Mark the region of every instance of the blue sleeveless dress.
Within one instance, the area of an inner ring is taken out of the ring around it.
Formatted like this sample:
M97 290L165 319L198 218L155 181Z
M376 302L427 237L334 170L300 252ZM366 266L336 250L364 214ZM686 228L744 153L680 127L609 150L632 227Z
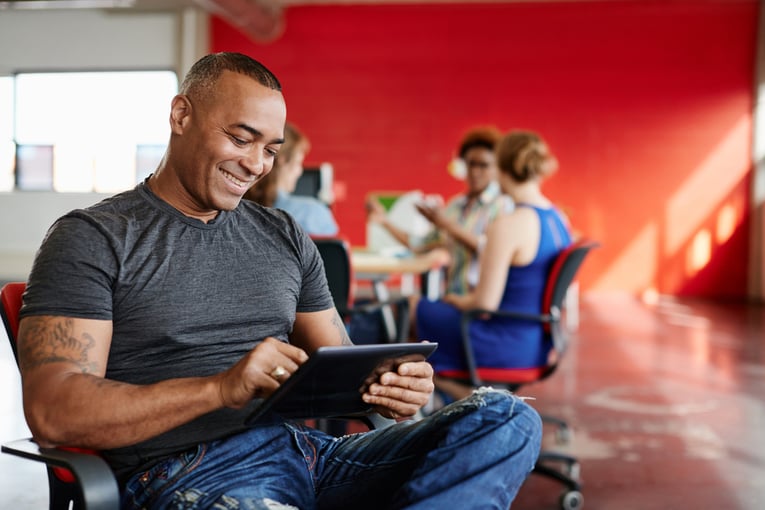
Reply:
M493 318L489 320L476 320L469 326L477 365L481 367L506 368L527 368L544 365L552 345L549 339L545 337L542 327L538 322ZM542 208L525 204L517 204L516 207L530 207L536 211L540 219L541 231L540 243L534 260L528 266L511 266L499 308L536 314L540 313L545 285L550 268L559 252L571 244L571 237L567 227L560 214L555 208ZM464 359L461 334L461 311L441 300L433 301L421 299L417 308L417 330L419 339L439 342L439 347L429 360L437 372L444 370L463 370L467 368Z

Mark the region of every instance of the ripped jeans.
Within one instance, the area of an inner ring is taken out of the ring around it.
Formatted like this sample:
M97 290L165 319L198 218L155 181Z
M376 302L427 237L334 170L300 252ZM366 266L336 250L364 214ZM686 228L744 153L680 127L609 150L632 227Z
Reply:
M160 461L147 471L136 474L127 483L122 500L122 509L298 509L302 510L347 509L434 509L457 508L506 510L535 463L540 449L541 421L536 411L509 392L481 388L468 398L456 402L419 421L404 421L382 429L337 438L296 423L284 422L254 427L243 433L218 441L202 444L187 452Z

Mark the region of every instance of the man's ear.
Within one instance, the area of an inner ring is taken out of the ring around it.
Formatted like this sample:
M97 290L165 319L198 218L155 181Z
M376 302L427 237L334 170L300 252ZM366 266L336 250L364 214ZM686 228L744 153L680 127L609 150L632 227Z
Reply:
M175 134L182 134L183 130L188 124L190 117L192 106L187 96L180 94L174 97L171 103L170 120L171 131Z

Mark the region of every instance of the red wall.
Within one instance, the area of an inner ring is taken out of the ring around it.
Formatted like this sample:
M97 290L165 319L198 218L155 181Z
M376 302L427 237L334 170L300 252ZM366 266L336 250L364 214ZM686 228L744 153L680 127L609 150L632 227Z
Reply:
M604 244L583 267L583 287L735 298L746 295L750 163L757 0L642 1L398 5L316 6L290 7L286 12L286 33L272 44L256 44L218 18L212 22L212 51L245 51L269 66L283 82L289 117L313 140L308 162L332 161L340 195L334 209L343 232L355 244L365 244L364 195L371 190L419 189L451 196L462 186L446 174L446 166L463 131L474 124L494 124L502 129L527 128L540 131L557 154L562 168L545 186L547 193L568 212L576 229Z

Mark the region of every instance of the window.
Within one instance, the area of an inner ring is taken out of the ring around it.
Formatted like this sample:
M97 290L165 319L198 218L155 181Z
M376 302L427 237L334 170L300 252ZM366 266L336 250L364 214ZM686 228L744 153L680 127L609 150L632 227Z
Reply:
M0 191L7 191L13 189L14 181L14 168L13 170L15 147L13 141L13 78L5 76L0 76Z
M10 85L0 80L0 108L6 109L9 95L13 121L11 137L5 130L9 127L0 125L0 143L15 141L16 146L9 149L16 157L15 178L7 179L7 155L0 146L0 190L19 189L45 189L66 192L116 192L131 188L155 169L165 149L169 133L169 108L171 99L177 92L177 76L171 71L133 71L129 72L84 72L20 73L13 77Z

